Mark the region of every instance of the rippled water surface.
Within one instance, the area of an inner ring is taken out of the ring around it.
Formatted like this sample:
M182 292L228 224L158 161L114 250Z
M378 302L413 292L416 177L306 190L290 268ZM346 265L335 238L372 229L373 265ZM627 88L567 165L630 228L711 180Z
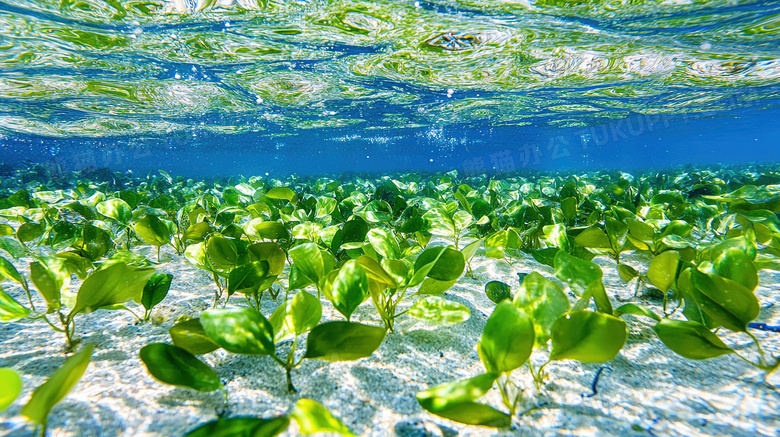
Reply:
M145 1L105 0L0 0L0 128L7 139L58 139L100 140L103 148L113 138L178 138L176 145L209 137L213 148L250 133L260 147L284 145L288 136L321 138L323 142L360 137L368 150L397 138L449 137L448 142L496 142L489 129L503 129L503 143L530 135L524 125L545 130L540 136L555 138L554 129L586 129L638 115L644 117L644 131L652 130L652 121L684 117L730 120L775 112L780 88L780 2L736 0L569 0L356 1L202 0ZM753 125L757 130L778 119L768 118ZM439 157L433 149L431 157L419 155L421 163ZM60 154L59 146L47 148L47 153ZM620 130L614 140L628 136ZM682 130L707 128L687 125Z

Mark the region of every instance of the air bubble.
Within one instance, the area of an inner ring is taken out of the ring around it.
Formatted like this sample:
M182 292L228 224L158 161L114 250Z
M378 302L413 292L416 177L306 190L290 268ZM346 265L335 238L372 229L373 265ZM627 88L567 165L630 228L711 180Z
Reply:
M699 49L703 51L708 51L712 49L712 45L710 42L706 41L705 41L700 44Z
M177 80L181 79L181 75L179 73L175 73L174 78Z

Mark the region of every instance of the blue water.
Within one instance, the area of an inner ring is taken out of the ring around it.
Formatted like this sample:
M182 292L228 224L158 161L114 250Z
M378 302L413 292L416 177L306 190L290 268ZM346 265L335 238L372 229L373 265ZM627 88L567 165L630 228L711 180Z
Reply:
M780 163L780 3L772 1L623 2L606 0L513 2L471 1L399 2L308 1L278 2L225 1L219 8L208 2L121 2L30 0L0 3L0 155L5 173L39 163L55 173L101 168L142 173L160 168L186 177L217 177L235 175L313 175L352 172L375 173L457 170L465 174L507 174L515 171L667 168L684 164Z

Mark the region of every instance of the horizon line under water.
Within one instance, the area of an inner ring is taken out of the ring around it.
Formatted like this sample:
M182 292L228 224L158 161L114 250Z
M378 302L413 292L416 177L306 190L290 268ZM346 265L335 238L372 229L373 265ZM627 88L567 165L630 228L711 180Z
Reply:
M279 176L353 172L458 171L471 174L534 170L663 168L687 164L780 163L780 3L766 0L587 0L490 1L486 0L395 1L303 0L288 2L273 0L154 0L117 2L56 0L0 1L0 155L4 173L32 162L63 171L97 168L141 172L159 168L186 176L215 177L243 174Z

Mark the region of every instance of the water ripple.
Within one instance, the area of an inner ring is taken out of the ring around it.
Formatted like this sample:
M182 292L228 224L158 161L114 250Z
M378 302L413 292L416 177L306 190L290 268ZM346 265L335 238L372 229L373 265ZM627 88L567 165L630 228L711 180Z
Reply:
M732 110L727 102L738 88L755 90L744 104L755 108L772 106L780 88L780 3L766 0L588 0L438 0L432 1L282 0L19 0L0 4L0 131L51 136L94 136L137 135L202 129L225 133L263 130L280 136L292 129L351 126L374 127L429 126L458 123L563 125L584 124L627 113L695 113Z

